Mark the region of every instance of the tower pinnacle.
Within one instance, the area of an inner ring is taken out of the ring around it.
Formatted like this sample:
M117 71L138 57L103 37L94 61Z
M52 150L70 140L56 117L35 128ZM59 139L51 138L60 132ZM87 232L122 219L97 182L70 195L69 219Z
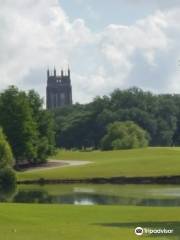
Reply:
M68 76L70 79L71 72L70 71L69 64L68 66Z
M54 65L54 76L56 76L56 69Z
M47 78L49 78L50 74L49 69L47 71Z

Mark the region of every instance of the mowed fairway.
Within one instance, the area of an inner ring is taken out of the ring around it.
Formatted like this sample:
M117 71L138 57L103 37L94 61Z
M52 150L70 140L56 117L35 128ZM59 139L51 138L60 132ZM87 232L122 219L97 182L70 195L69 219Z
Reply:
M113 151L108 151L104 152L100 151L85 152L75 151L58 151L57 155L52 157L52 159L67 160L87 160L93 163L81 166L64 167L62 169L61 167L54 169L48 169L17 173L18 180L33 179L37 179L41 178L50 179L85 178L100 177L127 176L151 176L180 175L180 148L146 148L144 149L129 150Z
M53 205L11 204L0 204L0 239L5 240L57 240L61 239L66 240L117 240L121 239L126 240L140 239L133 233L136 226L155 228L161 228L174 229L174 234L169 237L165 235L157 237L159 240L172 239L179 239L180 233L180 208L158 208L111 206L79 206ZM151 237L149 235L148 239L155 239L157 238ZM147 235L146 237L141 237L141 239L147 239Z

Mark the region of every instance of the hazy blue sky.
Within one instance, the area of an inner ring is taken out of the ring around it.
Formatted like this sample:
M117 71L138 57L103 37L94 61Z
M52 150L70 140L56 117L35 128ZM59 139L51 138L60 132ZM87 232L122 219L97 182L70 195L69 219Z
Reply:
M70 65L72 72L73 98L75 102L87 102L98 95L108 94L116 88L126 88L135 86L158 93L173 92L180 93L180 70L178 66L178 60L180 56L180 0L112 0L110 1L98 0L18 0L14 1L6 0L0 0L1 7L0 12L0 90L5 89L9 84L14 84L26 90L33 88L39 92L45 98L46 76L46 70L48 66L53 70L54 64L59 72L61 67L66 68Z
M154 13L155 11L159 9L163 10L178 5L179 0L148 0L150 1L144 0L111 0L107 1L101 0L59 0L60 3L72 21L77 18L81 18L85 20L88 26L95 30L99 30L105 27L111 23L115 24L126 25L134 24L134 22L147 16Z

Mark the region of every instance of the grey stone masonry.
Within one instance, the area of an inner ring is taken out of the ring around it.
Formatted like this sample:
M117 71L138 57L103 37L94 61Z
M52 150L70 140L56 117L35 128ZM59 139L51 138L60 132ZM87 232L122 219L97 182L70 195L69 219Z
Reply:
M48 71L47 69L47 79L46 98L46 107L51 110L56 108L68 105L72 105L72 90L71 81L70 70L69 68L67 74L65 74L63 70L61 70L61 74L59 75L56 74L56 70L55 68L53 73L50 73L49 69Z

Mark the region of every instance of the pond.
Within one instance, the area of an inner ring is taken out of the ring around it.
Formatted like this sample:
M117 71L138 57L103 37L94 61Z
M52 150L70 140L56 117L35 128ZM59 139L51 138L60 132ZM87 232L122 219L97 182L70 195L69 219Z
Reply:
M77 205L96 205L94 204L103 205L125 205L148 206L180 206L180 186L176 186L148 185L112 185L108 184L102 185L95 185L91 184L85 185L78 185L74 184L70 185L60 185L46 185L42 186L38 185L19 185L15 192L10 195L6 195L0 194L0 201L3 202L30 203L72 204Z

